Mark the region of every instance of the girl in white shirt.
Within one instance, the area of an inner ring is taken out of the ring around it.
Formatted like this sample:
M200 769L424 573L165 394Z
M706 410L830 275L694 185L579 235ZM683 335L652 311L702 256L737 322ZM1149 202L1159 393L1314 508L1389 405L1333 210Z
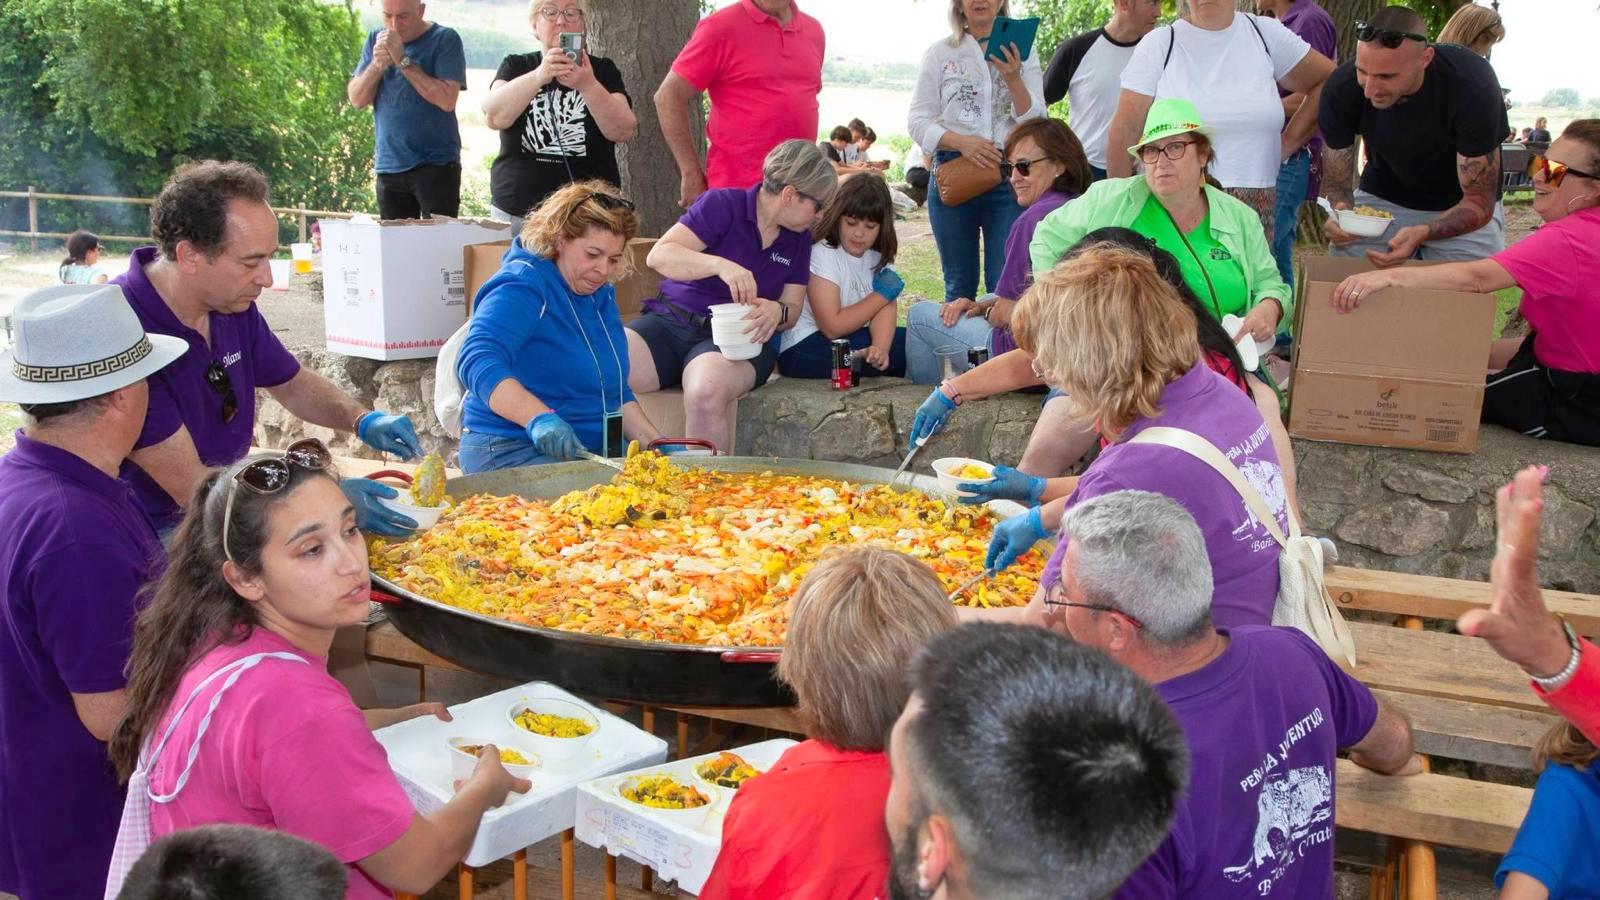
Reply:
M1016 122L1045 115L1042 73L1034 53L1022 58L1013 43L997 49L1002 60L987 60L988 38L997 15L1009 15L1009 0L948 0L952 36L931 46L922 59L910 107L909 130L913 141L934 155L934 180L939 166L961 155L983 167L998 170L1003 146ZM944 275L946 303L941 313L950 327L971 307L978 295L980 233L984 247L983 272L986 289L992 293L1003 265L1006 240L1012 223L1022 211L1009 184L997 175L995 187L954 207L943 204L931 183L928 192L929 216Z
M890 266L898 248L893 223L893 204L886 182L874 173L861 173L843 181L813 232L816 240L811 252L809 285L801 314L793 328L782 333L778 367L784 377L829 378L832 372L831 341L848 338L855 354L863 359L863 376L888 375L902 377L905 371L905 328L897 326L897 300L904 283Z

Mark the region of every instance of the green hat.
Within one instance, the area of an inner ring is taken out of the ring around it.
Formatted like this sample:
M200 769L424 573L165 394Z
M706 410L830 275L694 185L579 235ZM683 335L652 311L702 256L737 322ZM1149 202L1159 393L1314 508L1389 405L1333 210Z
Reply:
M1185 99L1169 97L1155 100L1150 107L1146 119L1143 133L1137 144L1128 148L1129 154L1137 158L1139 154L1139 148L1154 141L1182 133L1197 132L1213 140L1213 131L1203 123L1193 103Z

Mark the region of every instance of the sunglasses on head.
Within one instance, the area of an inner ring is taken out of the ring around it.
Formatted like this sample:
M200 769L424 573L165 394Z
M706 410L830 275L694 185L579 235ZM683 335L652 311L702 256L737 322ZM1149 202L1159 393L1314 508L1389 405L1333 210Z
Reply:
M1551 161L1547 157L1535 154L1531 156L1526 170L1529 178L1534 179L1537 174L1542 173L1545 181L1552 188L1559 187L1568 175L1589 179L1600 179L1600 175L1589 173L1575 169L1563 163Z
M1014 169L1024 177L1030 177L1030 168L1035 164L1049 160L1049 157L1040 157L1033 159L1022 159L1014 162L1008 161L999 163L999 169L1003 179L1009 179Z
M1411 32L1375 26L1359 20L1356 24L1356 34L1358 41L1363 43L1376 41L1386 48L1392 49L1397 48L1407 40L1414 40L1427 44L1430 40L1425 36Z
M226 424L231 422L235 417L239 406L237 397L232 387L230 378L225 368L214 359L205 372L204 376L207 384L212 391L222 399L222 422Z
M304 439L291 444L280 456L270 456L249 462L234 472L225 512L223 532L223 547L225 556L229 561L233 561L229 544L229 533L234 500L241 487L262 495L278 493L290 484L292 473L291 466L316 471L325 471L332 466L333 456L322 442L316 439Z

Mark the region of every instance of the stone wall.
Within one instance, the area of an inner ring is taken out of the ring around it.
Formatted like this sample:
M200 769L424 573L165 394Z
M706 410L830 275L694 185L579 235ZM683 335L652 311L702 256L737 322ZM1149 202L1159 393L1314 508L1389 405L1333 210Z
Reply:
M1589 448L1531 439L1494 427L1484 428L1475 455L1455 455L1295 441L1301 502L1308 527L1336 540L1343 563L1370 568L1485 581L1494 545L1494 493L1520 466L1543 462L1551 467L1541 548L1541 576L1548 586L1600 594L1600 529L1595 512L1600 503L1600 454ZM740 401L736 442L737 453L896 466L905 453L911 421L929 389L896 379L869 379L852 392L835 392L825 382L779 379ZM456 442L443 432L433 414L433 360L379 363L316 350L300 350L300 359L372 408L410 415L426 448L453 458ZM964 405L920 454L918 464L956 454L1014 465L1019 460L1040 405L1040 396L1012 394ZM306 432L324 438L342 455L376 456L351 436L304 426L263 393L256 436L259 446L282 446Z

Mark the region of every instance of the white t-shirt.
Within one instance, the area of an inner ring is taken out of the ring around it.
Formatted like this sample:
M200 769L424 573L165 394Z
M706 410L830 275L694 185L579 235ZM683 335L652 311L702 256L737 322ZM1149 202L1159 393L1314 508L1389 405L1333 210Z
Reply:
M841 247L834 247L820 241L811 248L810 273L838 285L841 309L853 305L873 293L872 283L880 257L878 251L869 248L861 257L852 256ZM819 330L813 313L809 294L804 301L801 315L793 328L783 333L779 352L785 352Z
M1195 105L1204 123L1214 131L1215 160L1211 172L1225 188L1274 188L1281 160L1280 134L1285 122L1277 85L1312 48L1275 19L1236 14L1230 28L1209 32L1181 19L1169 27L1159 27L1142 39L1121 75L1122 88L1156 98L1175 97L1187 99ZM1163 70L1170 43L1172 53Z
M1106 168L1108 128L1119 101L1122 74L1138 43L1118 44L1102 28L1073 38L1057 51L1045 76L1046 99L1051 98L1053 86L1062 89L1069 100L1069 126L1080 141L1090 165L1101 170Z

